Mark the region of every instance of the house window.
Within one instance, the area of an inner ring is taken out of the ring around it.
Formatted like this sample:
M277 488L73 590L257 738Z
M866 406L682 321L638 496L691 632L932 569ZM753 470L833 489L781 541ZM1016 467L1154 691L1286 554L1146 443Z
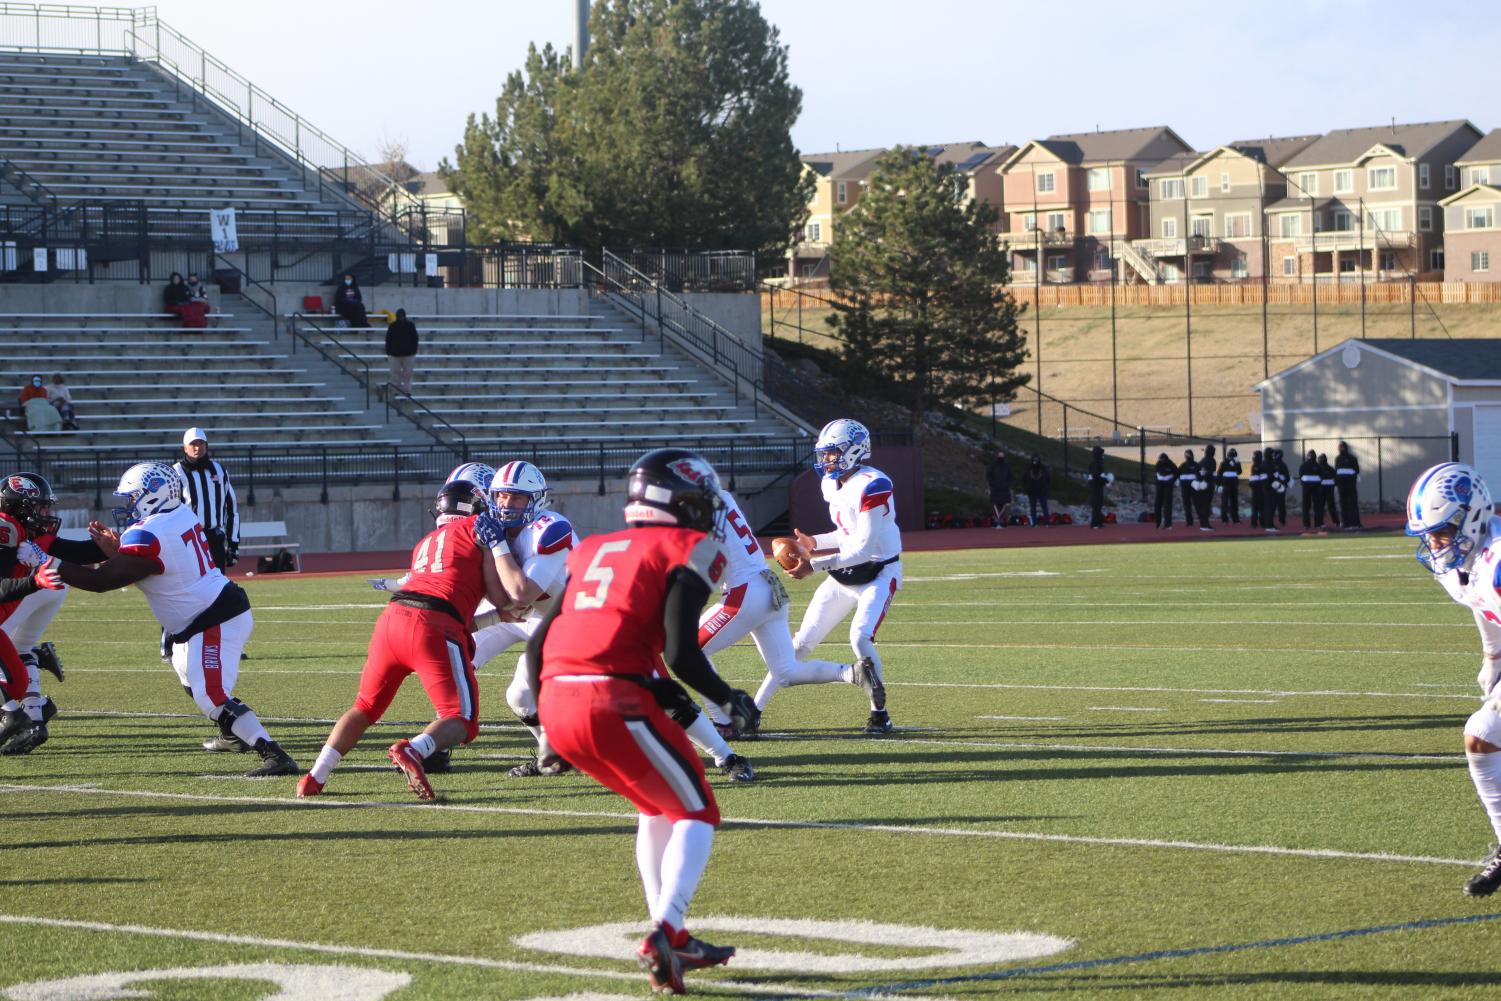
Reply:
M1220 175L1220 190L1222 193L1231 191L1231 178L1229 172L1222 172Z
M1474 272L1486 272L1489 268L1489 256L1488 251L1479 250L1471 252L1471 270Z
M1046 220L1048 230L1054 232L1066 232L1066 217L1065 213L1059 212L1047 213Z
M836 202L842 205L847 203L847 182L843 181L838 181L836 187Z
M1445 171L1445 188L1448 190L1454 190L1457 182L1455 165L1450 164L1446 164L1444 169Z
M1390 233L1402 229L1402 216L1400 208L1390 208L1386 209L1367 209L1366 224L1369 228Z
M1227 239L1247 238L1251 236L1251 215L1247 213L1225 214L1223 221L1223 236Z
M1055 189L1055 175L1051 172L1047 173L1038 173L1036 180L1037 191L1040 193L1052 193Z
M1197 198L1202 198L1207 196L1208 192L1208 181L1207 177L1201 176L1196 176L1191 179L1191 187L1192 197Z
M1112 261L1108 249L1101 247L1096 249L1095 254L1095 270L1100 271L1107 271L1112 269Z
M1488 185L1490 182L1490 170L1489 166L1483 166L1470 169L1470 184Z
M821 222L810 222L806 224L805 233L807 241L813 243L818 243L822 241L821 232Z
M1305 172L1297 175L1297 185L1302 195L1309 196L1318 194L1317 174L1312 172Z
M1483 229L1492 227L1494 218L1494 211L1492 207L1483 208L1469 208L1465 210L1465 229Z
M1426 190L1430 188L1430 165L1426 163L1420 163L1418 167L1418 172L1419 188Z
M1162 237L1166 239L1171 239L1176 238L1178 229L1177 226L1178 221L1176 217L1168 216L1161 220Z
M1021 270L1025 272L1035 273L1037 269L1037 260L1033 257L1022 257L1020 260Z
M1184 198L1184 182L1182 178L1173 178L1160 181L1160 195L1163 200L1175 200Z
M1245 255L1241 254L1234 259L1231 264L1231 277L1237 279L1245 279L1249 275L1247 259Z
M1418 209L1418 228L1422 231L1432 231L1432 208L1427 206L1420 206Z
M1382 271L1394 271L1397 269L1396 256L1395 252L1389 250L1380 252L1379 262L1379 266Z
M1430 248L1429 257L1429 269L1432 271L1443 271L1445 268L1445 255L1444 248L1440 247Z
M1368 173L1368 189L1374 191L1389 190L1394 190L1397 184L1395 167L1386 166L1369 168Z
M1195 261L1193 264L1193 276L1197 279L1208 279L1211 275L1211 262L1207 261Z
M1036 229L1036 213L1026 213L1022 215L1022 229L1026 232L1030 232Z
M1294 277L1297 273L1297 261L1295 257L1291 256L1285 256L1282 260L1282 274L1286 277Z
M1058 271L1064 269L1068 264L1068 256L1061 254L1048 255L1047 262L1048 269L1051 271Z
M1086 175L1087 189L1091 191L1110 190L1109 168L1089 168Z
M1290 213L1279 216L1279 234L1283 237L1296 237L1301 235L1301 216Z
M1336 194L1353 192L1353 170L1337 170L1334 174L1334 191Z
M1201 237L1208 238L1212 236L1213 222L1213 216L1206 215L1204 216L1196 216L1192 219L1191 224L1192 235L1196 237Z
M1341 255L1339 262L1339 272L1342 274L1353 274L1357 269L1357 263L1354 257Z
M1343 232L1355 229L1355 217L1353 213L1347 210L1336 210L1332 212L1333 230Z
M1135 183L1137 188L1141 190L1147 190L1149 186L1148 180L1145 175L1145 170L1141 168L1135 168Z
M1168 262L1162 262L1163 279L1169 281L1176 281L1180 279L1182 275L1182 271L1176 264Z
M1111 230L1111 214L1110 209L1090 211L1089 217L1090 232L1094 234L1109 234Z

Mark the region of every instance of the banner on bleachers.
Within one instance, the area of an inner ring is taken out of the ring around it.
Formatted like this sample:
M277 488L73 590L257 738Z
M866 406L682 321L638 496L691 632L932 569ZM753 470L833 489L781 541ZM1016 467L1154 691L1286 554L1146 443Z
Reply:
M388 269L394 274L415 274L417 270L417 255L413 253L390 253L388 257Z
M216 253L230 253L238 251L236 211L232 206L227 208L210 211L211 239Z
M33 270L39 273L48 271L48 249L40 246L33 249Z

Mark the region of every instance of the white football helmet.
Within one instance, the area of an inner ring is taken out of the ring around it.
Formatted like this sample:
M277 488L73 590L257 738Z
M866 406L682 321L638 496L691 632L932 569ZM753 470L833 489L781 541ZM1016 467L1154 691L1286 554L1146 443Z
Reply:
M814 453L814 466L827 478L836 478L851 472L870 456L870 434L864 425L852 419L837 419L825 425L817 438Z
M153 515L175 509L183 503L182 484L171 464L157 461L137 463L125 471L113 495L123 499L123 504L111 510L120 529Z
M518 528L531 523L539 511L547 507L549 502L549 494L544 475L532 464L523 460L514 460L503 464L496 472L489 483L489 503L496 518L505 528ZM496 493L524 493L531 499L524 508L510 508L499 505L496 501Z
M1465 566L1485 541L1494 512L1494 504L1488 488L1475 469L1463 463L1445 462L1432 467L1418 477L1408 495L1406 534L1420 539L1415 558L1431 573L1440 574Z
M457 482L463 482L471 484L476 490L483 494L488 490L489 485L495 474L495 470L488 465L480 462L466 462L454 468L444 482L444 486Z

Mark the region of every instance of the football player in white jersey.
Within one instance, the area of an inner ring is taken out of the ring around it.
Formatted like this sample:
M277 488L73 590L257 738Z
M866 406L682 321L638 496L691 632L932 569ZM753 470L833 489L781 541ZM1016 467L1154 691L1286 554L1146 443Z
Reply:
M889 733L893 728L886 706L883 668L874 640L897 591L902 587L901 536L897 525L892 481L884 472L863 464L870 455L870 434L857 420L839 419L826 424L817 438L814 455L815 466L822 474L821 490L836 529L813 537L794 529L796 538L810 558L803 560L793 576L805 577L816 571L829 573L816 590L793 641L798 658L808 657L841 620L853 613L849 631L850 644L857 659L850 669L850 679L867 691L871 711L863 732L873 735ZM756 701L761 705L771 697L764 683Z
M141 589L160 624L171 632L174 643L173 666L181 682L205 716L216 723L225 739L237 739L261 755L262 764L246 774L257 777L299 774L298 765L270 736L251 708L232 695L243 648L252 633L253 622L248 597L238 585L226 578L212 560L205 531L191 508L183 502L179 480L170 464L146 461L128 468L113 494L123 502L115 511L119 533L100 527L90 530L95 542L109 558L97 567L60 562L56 571L65 583L90 592L107 592L134 584ZM21 561L51 566L55 559L36 546L22 547Z
M1407 535L1418 538L1417 559L1438 581L1455 601L1470 608L1480 632L1483 656L1477 678L1484 702L1469 718L1464 729L1464 744L1471 779L1496 835L1497 845L1463 889L1468 895L1487 896L1501 886L1501 684L1501 526L1489 489L1473 467L1448 461L1428 469L1416 480L1407 500Z

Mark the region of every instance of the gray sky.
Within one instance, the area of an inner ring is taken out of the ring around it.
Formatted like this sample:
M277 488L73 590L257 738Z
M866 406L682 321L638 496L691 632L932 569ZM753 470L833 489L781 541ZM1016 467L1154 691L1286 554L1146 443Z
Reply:
M789 46L791 77L804 93L804 110L792 136L804 152L971 140L1015 143L1052 133L1168 124L1197 149L1243 138L1300 134L1387 123L1467 118L1485 131L1493 127L1494 55L1501 47L1501 19L1465 12L1463 5L1415 6L1380 0L1285 0L1237 5L1008 0L760 0L763 12ZM573 0L448 0L431 8L405 0L257 0L249 9L191 0L156 0L161 18L322 130L359 152L373 153L382 138L405 139L415 165L429 170L458 143L468 113L492 110L506 73L522 65L529 42L571 46Z

